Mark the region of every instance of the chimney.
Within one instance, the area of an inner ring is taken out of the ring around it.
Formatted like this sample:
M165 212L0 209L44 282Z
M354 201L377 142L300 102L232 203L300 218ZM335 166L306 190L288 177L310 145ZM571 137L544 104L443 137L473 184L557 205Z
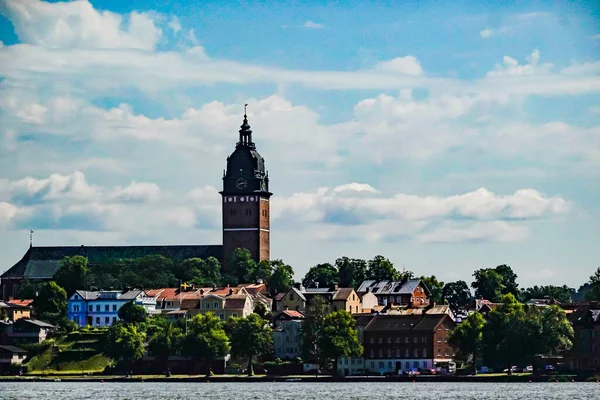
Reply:
M284 310L286 311L289 310L289 306L285 305L287 306L284 306Z
M204 293L204 289L200 289L200 294L203 295Z
M335 284L334 284L333 288L334 286L334 290L338 290L339 286L337 283Z
M229 290L229 295L232 295L234 291L233 290L231 287Z

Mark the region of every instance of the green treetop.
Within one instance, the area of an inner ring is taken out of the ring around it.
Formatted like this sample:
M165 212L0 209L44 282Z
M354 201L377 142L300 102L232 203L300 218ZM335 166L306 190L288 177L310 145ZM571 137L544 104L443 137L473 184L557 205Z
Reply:
M243 358L248 360L248 374L253 376L253 359L259 356L270 354L272 350L273 341L272 336L272 331L267 322L254 313L247 317L238 319L233 328L231 336L232 354L238 358Z
M212 375L211 364L213 360L225 356L230 350L229 342L220 319L211 313L203 314L199 314L193 317L188 324L188 332L183 342L183 355L189 356L206 361L207 365L207 375Z
M363 348L358 338L358 334L356 328L356 322L352 316L346 311L342 310L328 314L325 318L324 325L321 334L318 340L320 349L322 349L322 357L325 359L330 359L334 361L334 367L337 374L337 362L340 357L358 357L362 354Z

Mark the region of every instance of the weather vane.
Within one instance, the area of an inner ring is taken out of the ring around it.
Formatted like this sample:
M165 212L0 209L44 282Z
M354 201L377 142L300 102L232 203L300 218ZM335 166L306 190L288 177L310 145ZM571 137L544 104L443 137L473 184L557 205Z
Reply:
M30 230L30 247L32 247L33 233L34 232L31 228Z
M244 115L248 114L247 113L246 111L248 104L246 104L248 103L244 104Z

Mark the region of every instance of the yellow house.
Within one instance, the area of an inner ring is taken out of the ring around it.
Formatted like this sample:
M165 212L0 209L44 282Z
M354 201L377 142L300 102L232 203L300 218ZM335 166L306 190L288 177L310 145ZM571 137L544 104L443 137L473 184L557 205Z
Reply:
M285 310L285 309L298 311L303 312L305 311L307 304L306 298L302 292L296 287L292 287L283 297L278 303L277 308L279 310Z
M31 318L31 308L29 307L11 303L0 302L0 317L4 314L6 319L13 322L19 319L23 318L27 318L27 319Z
M344 310L350 313L357 313L362 312L362 308L361 301L358 295L353 288L337 288L333 294L331 304L333 311Z
M226 320L230 317L248 317L253 311L253 304L251 296L245 293L239 294L232 294L224 296L216 294L209 293L198 299L183 299L181 310L187 310L187 313L190 318L198 314L205 314L210 312L222 320Z

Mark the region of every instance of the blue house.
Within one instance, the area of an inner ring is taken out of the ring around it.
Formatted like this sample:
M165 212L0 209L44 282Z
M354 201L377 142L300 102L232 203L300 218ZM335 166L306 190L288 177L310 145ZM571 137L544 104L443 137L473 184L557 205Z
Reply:
M144 307L148 313L152 313L156 312L156 299L150 297L142 290L137 290L121 291L117 290L103 291L91 291L77 290L68 300L68 319L73 321L79 326L109 326L119 319L118 314L119 309L127 302L133 302Z

